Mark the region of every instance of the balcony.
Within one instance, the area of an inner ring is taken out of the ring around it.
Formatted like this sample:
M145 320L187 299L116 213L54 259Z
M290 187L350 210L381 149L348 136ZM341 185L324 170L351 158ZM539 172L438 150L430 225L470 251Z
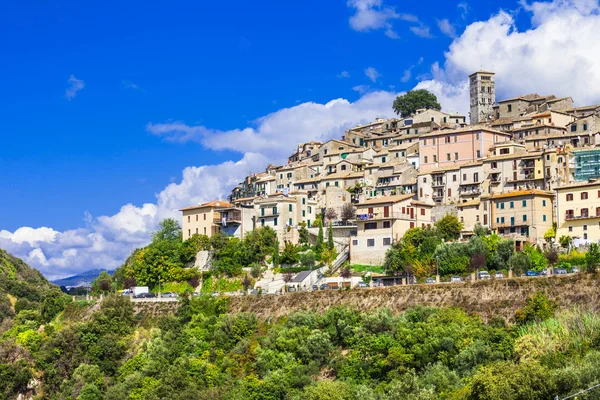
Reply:
M364 214L356 213L356 221L358 222L362 221L377 220L389 220L393 219L410 220L415 220L415 214L395 213L389 212L391 213L376 213Z
M235 224L241 224L242 220L242 216L241 211L237 210L233 210L231 211L215 212L213 219L213 223L220 225Z
M433 181L431 185L433 187L443 187L445 184L445 182L441 180L436 180L438 181Z
M482 190L480 187L475 187L477 188L460 188L459 191L459 195L481 195L483 191Z
M436 198L440 199L444 197L444 193L442 192L435 192L432 194L432 198L436 199Z
M502 223L503 222L497 223L492 223L492 228L510 228L527 227L532 225L527 221L520 221L511 224L510 222L506 222Z
M577 215L577 216L573 214L567 214L569 213L565 214L565 220L569 221L572 220L592 219L596 218L600 218L600 213L592 214Z

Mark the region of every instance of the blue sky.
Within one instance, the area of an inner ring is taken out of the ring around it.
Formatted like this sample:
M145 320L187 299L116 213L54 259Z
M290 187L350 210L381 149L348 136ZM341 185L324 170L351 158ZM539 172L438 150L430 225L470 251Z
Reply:
M406 2L378 0L310 1L296 2L182 2L178 3L120 2L14 2L4 5L0 15L2 96L0 100L0 189L0 245L21 256L45 272L62 268L65 274L89 267L118 265L132 246L142 245L160 217L174 215L173 209L226 193L241 171L259 170L266 160L281 161L294 144L304 139L338 137L345 127L383 115L391 116L391 101L395 94L419 86L436 92L447 110L466 111L464 80L468 72L481 67L505 73L498 77L500 95L530 91L572 93L585 102L600 98L587 84L555 84L557 76L583 68L579 62L552 73L530 61L532 78L521 84L513 83L527 55L548 50L539 44L552 28L555 14L565 19L582 18L593 27L597 20L597 0L568 0L523 4L515 1L487 2ZM205 177L209 170L185 168L212 165L213 183ZM86 246L98 246L98 236L106 246L93 255ZM497 56L517 47L519 58ZM133 243L123 239L127 233L138 238ZM595 58L584 62L597 71ZM347 102L329 104L335 98ZM64 241L67 233L76 240ZM74 256L67 261L64 251Z

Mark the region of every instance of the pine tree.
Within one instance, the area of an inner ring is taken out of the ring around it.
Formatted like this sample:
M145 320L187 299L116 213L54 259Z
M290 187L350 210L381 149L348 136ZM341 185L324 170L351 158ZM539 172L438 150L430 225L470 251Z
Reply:
M324 242L324 236L323 227L324 226L320 225L316 243L315 247L315 251L318 255L323 250Z
M332 225L330 222L328 232L328 246L327 246L329 250L333 250L334 249L333 232Z

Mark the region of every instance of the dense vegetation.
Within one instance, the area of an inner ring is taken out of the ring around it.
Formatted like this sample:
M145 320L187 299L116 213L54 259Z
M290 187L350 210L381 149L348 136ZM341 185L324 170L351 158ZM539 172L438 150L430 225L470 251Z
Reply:
M473 236L467 241L455 241L459 238L462 225L454 215L447 215L431 227L409 229L399 241L394 243L386 255L384 266L386 273L391 274L403 273L423 277L434 275L439 270L440 276L461 275L479 270L504 271L512 269L515 274L520 275L531 269L538 273L549 266L562 267L570 270L572 266L586 266L591 273L600 263L600 249L597 244L591 244L588 252L584 254L573 251L568 254L561 254L550 246L544 249L527 244L522 252L514 252L514 243L512 239L504 239L496 234L491 234L488 229L479 225L475 227Z

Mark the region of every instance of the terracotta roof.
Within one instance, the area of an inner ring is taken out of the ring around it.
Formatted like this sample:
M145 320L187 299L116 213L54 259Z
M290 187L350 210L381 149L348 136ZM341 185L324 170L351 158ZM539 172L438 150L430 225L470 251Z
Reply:
M416 194L406 194L404 195L400 195L386 196L378 198L369 199L357 204L357 206L377 204L390 203L394 203L406 200L416 196Z
M220 207L222 208L233 207L233 204L223 200L218 200L216 201L208 202L201 204L184 208L183 208L178 211L186 211L195 209L206 208L213 208Z
M412 202L411 200L411 205L418 205L430 207L434 207L434 205L433 204L429 204L422 201L414 200Z
M321 180L340 179L350 179L363 178L365 173L361 172L352 172L350 173L336 173L329 175L321 177Z
M294 184L298 184L311 183L322 181L320 180L323 178L319 177L316 177L312 178L308 178L295 181Z
M492 195L491 198L494 199L506 198L522 196L531 195L549 196L550 197L554 196L553 192L536 189L531 189L529 190L519 190L506 193L496 194Z
M480 205L480 201L479 199L475 199L473 200L455 204L457 205L455 206L459 208L462 207L469 207L476 206Z
M242 202L249 201L253 200L259 197L260 196L252 196L254 197L239 198L234 200L233 202L236 203Z

